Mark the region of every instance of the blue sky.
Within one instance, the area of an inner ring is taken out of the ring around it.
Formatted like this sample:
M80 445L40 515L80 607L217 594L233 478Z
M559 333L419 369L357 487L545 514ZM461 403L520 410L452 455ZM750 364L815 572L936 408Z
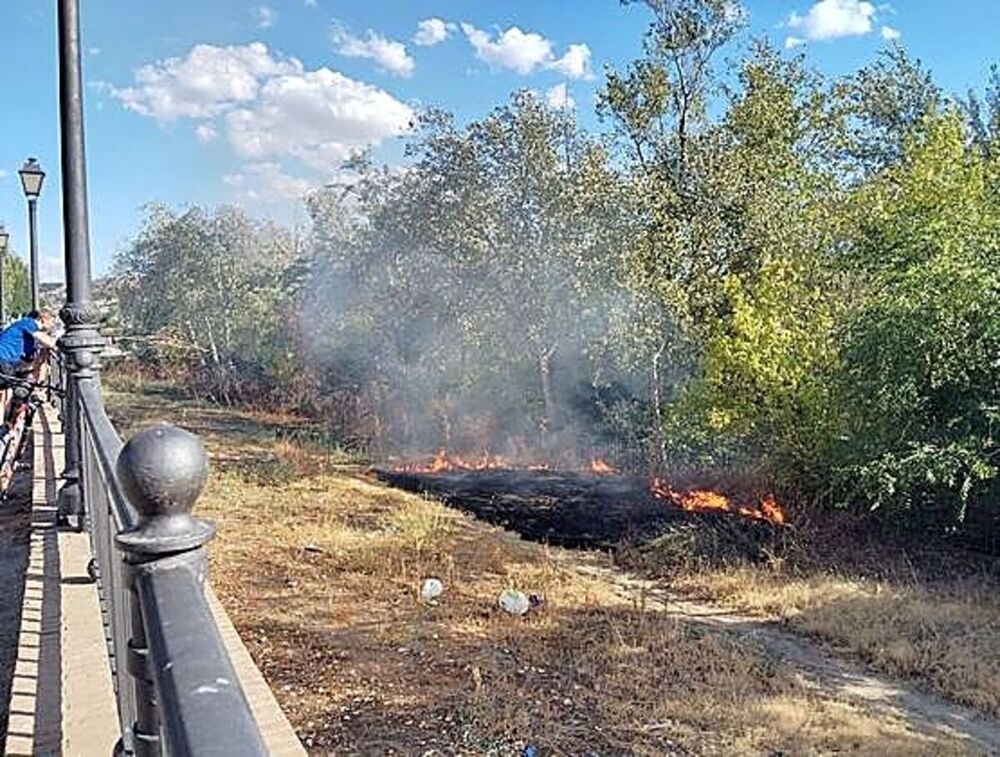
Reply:
M116 251L137 231L145 202L218 204L232 202L292 224L306 222L296 195L330 178L338 160L359 147L372 145L378 158L398 160L400 134L413 112L426 105L445 107L464 119L477 118L518 88L529 87L558 103L570 96L584 124L596 128L592 101L606 63L621 64L639 55L649 15L642 5L623 7L615 0L503 0L370 0L364 3L344 0L130 0L83 0L92 250L96 272L106 271ZM848 0L745 0L750 36L768 36L779 46L805 52L809 62L830 75L845 74L870 61L890 37L924 60L944 87L957 92L981 86L998 54L994 31L1000 27L1000 3L995 0L897 0L893 4ZM37 156L49 174L40 204L40 241L44 281L61 278L62 257L59 195L54 2L3 0L0 14L0 214L19 253L26 249L25 210L16 171L27 156Z

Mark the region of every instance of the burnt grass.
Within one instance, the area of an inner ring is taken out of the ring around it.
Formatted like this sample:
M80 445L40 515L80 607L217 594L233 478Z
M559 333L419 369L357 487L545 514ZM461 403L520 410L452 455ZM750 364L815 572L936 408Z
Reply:
M653 543L676 542L678 547L697 556L760 560L782 540L781 528L768 522L721 511L688 512L652 495L648 479L623 475L601 475L568 471L503 469L478 471L416 472L376 469L375 476L390 486L432 497L448 506L514 532L530 541L577 549L618 550L640 548Z

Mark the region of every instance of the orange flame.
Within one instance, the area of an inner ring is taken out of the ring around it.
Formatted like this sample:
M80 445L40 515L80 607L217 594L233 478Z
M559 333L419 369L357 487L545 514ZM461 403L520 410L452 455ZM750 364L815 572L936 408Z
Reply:
M760 511L764 518L777 525L783 525L787 524L787 519L784 512L771 495L767 495L761 503Z
M610 465L604 460L600 458L595 458L590 461L589 468L590 472L599 475L610 475L617 472L615 468Z
M759 507L735 506L730 499L720 493L706 490L693 490L685 492L679 492L673 489L665 479L657 477L652 480L650 488L654 497L667 501L689 512L723 511L737 513L742 516L758 520L765 520L775 525L787 525L787 516L771 495L767 495L762 501Z
M665 501L688 512L729 512L752 519L766 521L779 526L787 525L788 517L772 495L765 496L756 507L735 504L726 496L716 491L701 489L676 491L665 478L657 477L650 481L650 490L654 497ZM464 457L441 449L429 463L403 465L398 470L413 473L440 473L458 471L477 471L525 469L531 471L554 470L549 463L519 464L500 456L495 456L484 451L476 457ZM619 471L601 458L593 458L586 469L595 475L613 475Z
M502 457L494 456L484 452L477 458L468 458L458 455L453 455L444 450L440 450L430 462L425 464L415 463L401 466L398 470L414 473L438 473L454 471L473 471L507 469L515 467L514 465Z

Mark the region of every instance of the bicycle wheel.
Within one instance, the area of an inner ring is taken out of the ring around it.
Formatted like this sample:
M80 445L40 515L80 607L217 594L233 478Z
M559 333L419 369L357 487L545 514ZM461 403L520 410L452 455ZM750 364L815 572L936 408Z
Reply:
M9 485L14 474L17 457L16 453L20 440L15 438L15 433L12 429L3 439L2 444L3 448L0 457L0 491L5 497Z
M28 436L27 430L31 427L35 410L33 406L28 403L23 403L19 409L16 424L16 428L18 428L18 443L14 457L15 463L21 461L23 456Z

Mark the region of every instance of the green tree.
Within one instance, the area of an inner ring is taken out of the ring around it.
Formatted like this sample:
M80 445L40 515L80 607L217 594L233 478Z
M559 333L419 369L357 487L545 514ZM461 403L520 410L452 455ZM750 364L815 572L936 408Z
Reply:
M943 99L941 91L919 59L913 59L901 45L895 44L881 52L876 62L856 72L843 83L841 90L845 96L846 110L852 117L852 137L846 150L864 172L874 172L901 161L905 138L929 115L937 111Z
M222 207L211 215L197 206L179 214L159 205L150 206L145 225L131 245L116 258L113 275L123 325L131 335L149 340L160 356L184 356L195 361L211 378L212 391L229 403L253 366L274 377L290 376L289 331L294 331L283 308L289 284L285 274L295 257L290 235L271 224L252 221L240 210Z
M676 461L703 467L752 467L759 475L780 476L784 483L800 483L805 472L814 470L830 426L826 387L827 370L836 360L834 329L841 304L831 262L833 250L844 235L845 197L838 184L836 154L845 126L832 95L819 79L804 70L800 60L784 60L770 47L760 43L742 68L739 86L714 136L717 152L713 159L712 190L718 207L724 209L717 261L711 271L719 280L720 303L702 325L703 340L699 367L670 407L668 440Z
M578 131L570 113L550 110L530 93L517 93L510 104L459 130L447 114L431 112L421 119L421 134L409 144L410 167L404 173L370 172L345 195L336 188L316 196L312 208L319 241L315 289L339 305L325 350L340 356L351 339L365 339L382 375L395 379L382 389L408 418L414 408L431 408L437 415L435 425L448 438L456 414L469 416L464 407L521 427L522 434L554 433L563 426L565 406L554 374L560 366L586 361L586 347L603 319L604 286L615 268L607 253L619 244L614 218L617 185L606 167L603 149ZM344 222L351 210L333 196L360 204L360 222ZM421 425L404 419L403 426Z
M905 140L902 160L859 193L859 212L864 212L862 243L853 262L869 282L869 293L845 332L840 402L851 411L843 441L836 447L840 479L856 499L915 523L947 523L963 520L970 509L996 508L998 444L995 435L1000 405L1000 217L1000 172L996 158L986 157L970 143L962 116L954 110L928 118Z
M30 286L27 266L17 254L9 249L4 257L4 312L10 317L19 314L27 313L30 309Z

